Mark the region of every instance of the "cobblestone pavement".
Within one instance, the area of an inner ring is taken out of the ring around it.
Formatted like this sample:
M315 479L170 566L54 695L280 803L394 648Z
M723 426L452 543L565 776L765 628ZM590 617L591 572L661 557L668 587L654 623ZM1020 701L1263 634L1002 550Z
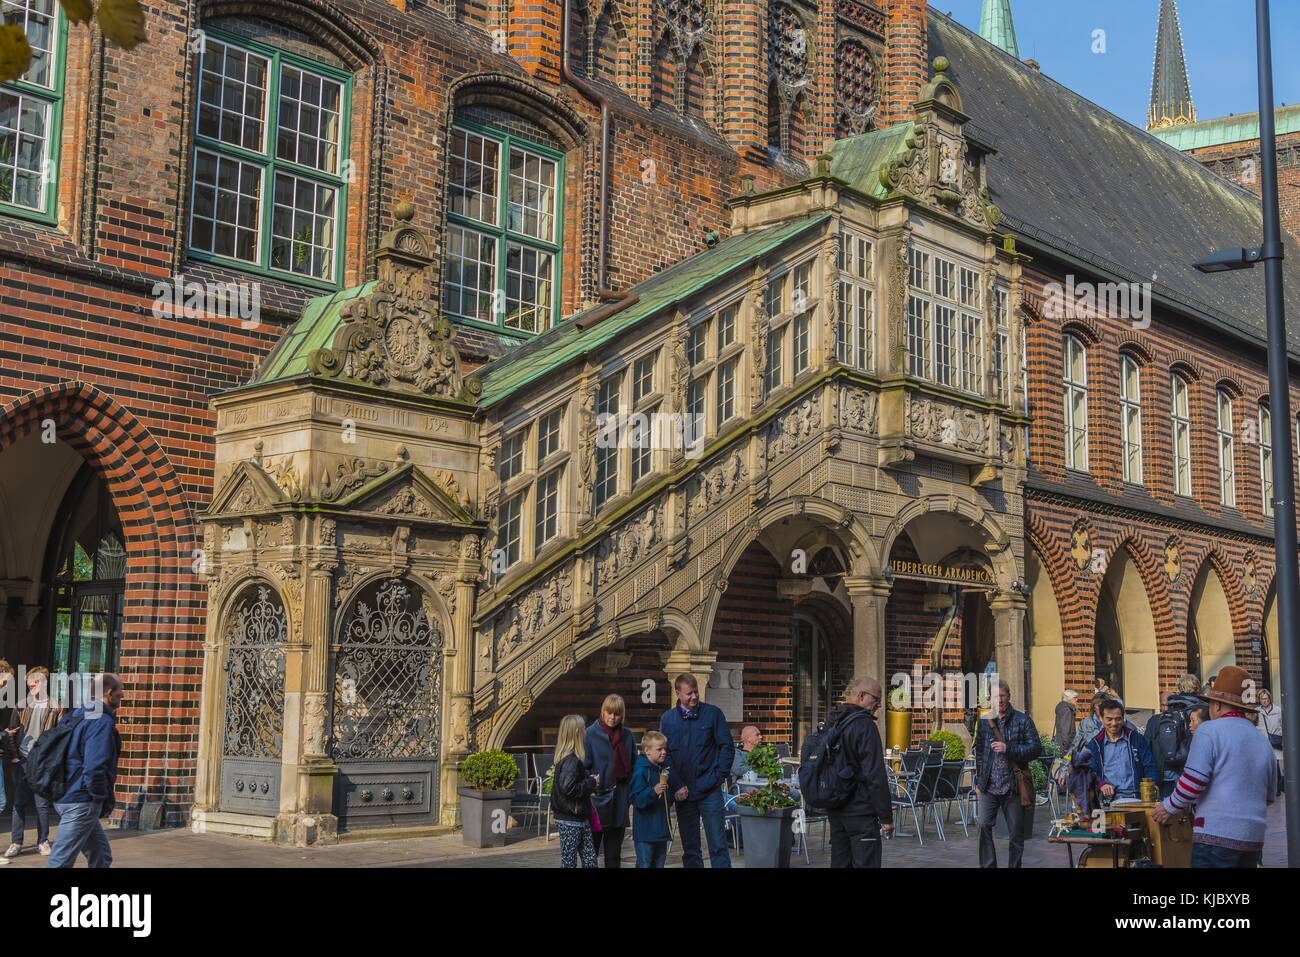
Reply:
M141 868L198 867L478 867L543 868L559 866L559 844L553 833L549 844L529 827L513 829L505 848L481 850L464 847L459 833L399 840L349 841L330 847L310 849L283 848L247 838L210 834L196 834L179 829L150 832L110 831L115 867ZM924 868L973 867L977 866L977 835L972 822L969 837L964 835L955 807L943 842L937 839L932 820L923 831L924 846L913 836L898 836L884 844L885 867ZM1045 809L1039 809L1036 836L1025 844L1024 866L1035 868L1066 868L1067 849L1045 841ZM1269 832L1264 861L1268 867L1285 867L1284 809L1281 800L1270 808ZM809 862L797 849L791 868L828 866L830 849L823 847L822 825L815 823L810 827ZM46 861L35 852L35 831L28 831L25 851L3 871L43 866ZM629 834L623 853L624 866L633 866L634 858ZM1006 863L1006 838L997 838L998 861ZM680 849L675 847L667 866L680 867ZM732 853L734 865L743 866L743 854Z

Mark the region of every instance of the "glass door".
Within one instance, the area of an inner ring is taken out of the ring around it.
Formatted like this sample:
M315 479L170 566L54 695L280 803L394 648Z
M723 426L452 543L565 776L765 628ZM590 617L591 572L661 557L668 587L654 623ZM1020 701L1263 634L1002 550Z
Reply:
M830 680L830 656L829 643L825 632L814 619L797 615L793 622L794 646L793 704L794 708L794 753L798 754L805 736L815 730L828 713L831 699Z

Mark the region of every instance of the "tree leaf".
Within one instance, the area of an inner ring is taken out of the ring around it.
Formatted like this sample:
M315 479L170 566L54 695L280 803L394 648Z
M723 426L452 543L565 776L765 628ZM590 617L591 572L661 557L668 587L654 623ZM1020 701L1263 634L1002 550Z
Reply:
M94 17L94 10L92 0L60 0L61 5L68 20L71 24L82 24L89 23Z
M18 79L29 69L32 52L22 27L15 24L0 25L0 83Z
M122 49L131 50L147 40L143 12L137 0L101 0L96 15L96 19L106 38Z

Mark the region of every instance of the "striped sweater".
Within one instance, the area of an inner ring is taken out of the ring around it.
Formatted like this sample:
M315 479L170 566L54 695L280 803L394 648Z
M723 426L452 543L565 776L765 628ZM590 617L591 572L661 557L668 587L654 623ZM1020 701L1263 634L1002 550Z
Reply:
M1266 831L1266 809L1275 796L1277 767L1271 747L1249 720L1238 716L1225 715L1201 725L1195 732L1189 756L1172 795L1163 802L1171 814L1194 804L1194 842L1250 851L1262 849Z

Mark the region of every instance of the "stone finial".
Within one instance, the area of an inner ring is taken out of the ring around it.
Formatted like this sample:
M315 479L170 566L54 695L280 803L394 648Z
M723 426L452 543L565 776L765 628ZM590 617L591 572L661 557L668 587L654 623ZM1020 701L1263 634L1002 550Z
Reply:
M933 71L936 76L943 74L950 68L950 62L947 57L942 55L935 58L932 63Z
M398 222L407 223L411 222L414 218L415 210L414 204L407 200L401 200L395 206L393 212L394 217Z
M829 152L824 152L815 157L815 175L821 177L827 177L831 175L832 157Z

